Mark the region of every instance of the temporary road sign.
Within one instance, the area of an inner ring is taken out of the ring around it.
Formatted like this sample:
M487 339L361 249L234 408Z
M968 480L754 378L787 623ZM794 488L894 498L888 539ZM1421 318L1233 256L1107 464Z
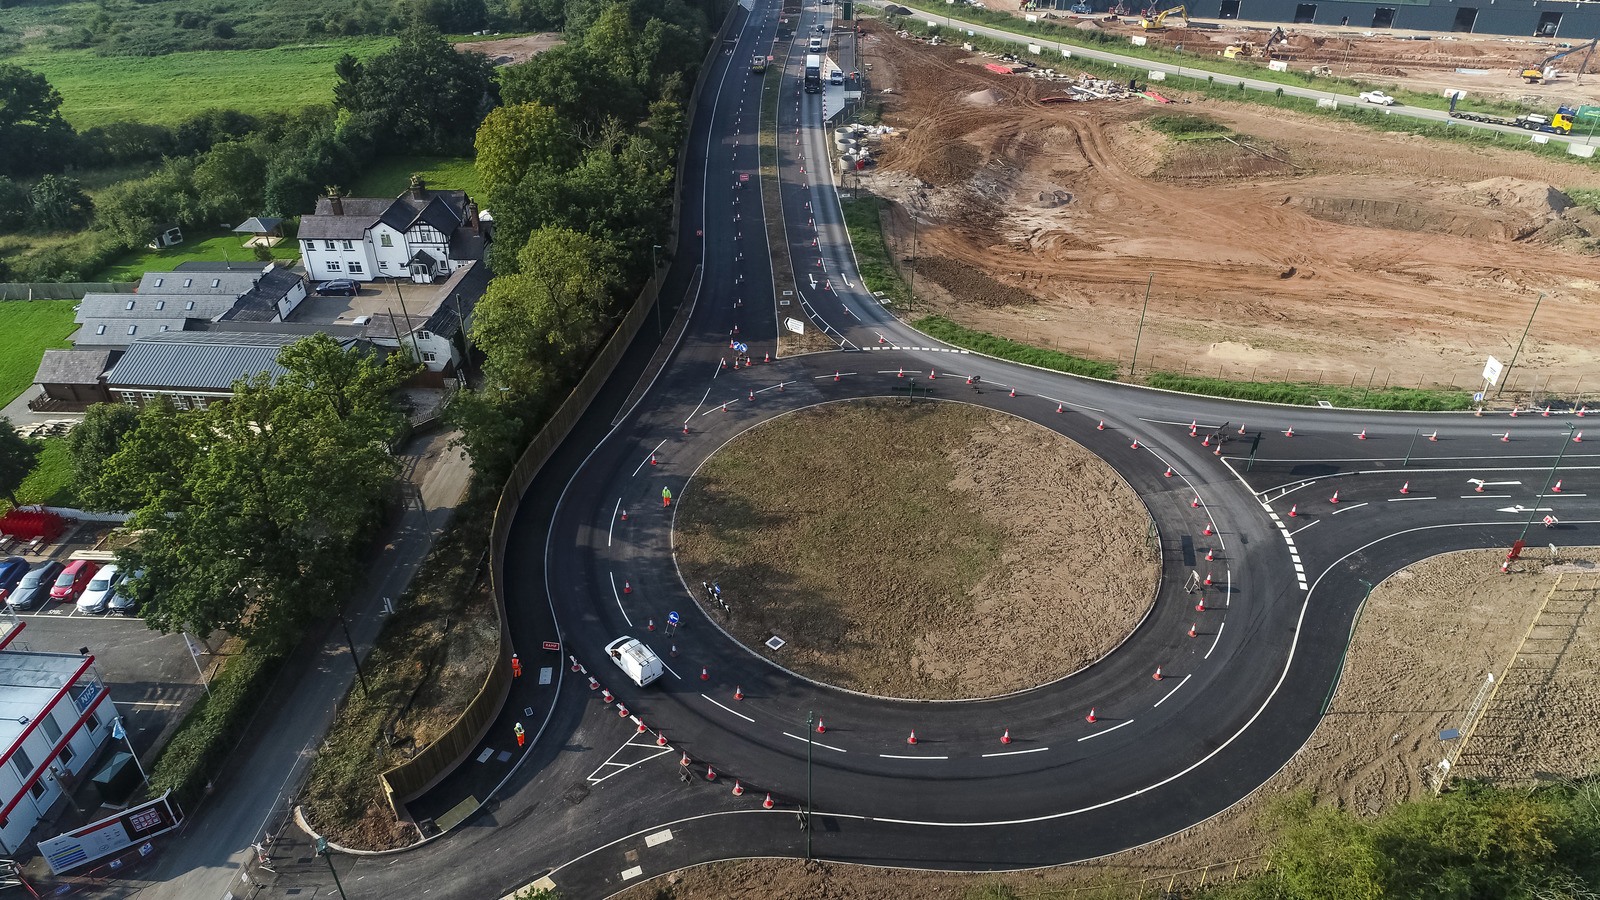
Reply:
M675 626L680 623L680 619L679 614L675 611L670 611L667 620L669 624Z
M560 651L560 646L559 642L545 641L543 643L543 649L549 651Z
M739 181L743 182L747 182L750 180L750 176L748 172L741 172L739 175Z

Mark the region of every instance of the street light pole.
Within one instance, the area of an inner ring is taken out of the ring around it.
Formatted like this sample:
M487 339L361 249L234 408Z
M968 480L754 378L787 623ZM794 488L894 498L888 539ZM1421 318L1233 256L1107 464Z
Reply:
M316 853L327 862L341 900L347 900L335 867L331 860L331 854L327 840L323 837L318 837L316 841Z
M1142 332L1145 322L1151 290L1155 273L1151 271L1147 284L1144 301L1136 334L1136 340L1130 367L1129 377L1132 378L1136 367L1137 354L1142 337Z
M1524 331L1511 360L1502 375L1495 395L1497 399L1503 391L1505 386L1509 381L1509 376L1516 363L1532 323L1540 305L1546 294L1541 292L1535 303Z
M657 253L663 246L653 243L651 252L652 266L652 274L651 278L655 293L654 302L656 318L658 329L658 341L664 337L664 331L662 326L659 270L657 264Z
M1549 494L1549 490L1556 476L1558 467L1565 453L1573 438L1576 427L1576 423L1569 423L1566 437L1550 470L1543 488L1540 493L1534 500L1533 505L1530 509L1528 518L1518 539L1519 543L1524 540L1534 518L1539 509L1537 504L1539 499Z
M347 644L347 648L352 658L357 676L362 688L364 695L370 695L370 691L363 672L359 658L354 647L353 640L346 621L341 611L339 619Z
M144 784L148 791L149 783L148 777L131 742L131 736L127 731L122 717L118 716L114 719L113 728L113 735L120 733L140 773Z
M806 734L807 734L807 785L805 827L806 835L806 858L809 862L812 858L812 827L811 823L812 807L812 742L814 711L808 711Z

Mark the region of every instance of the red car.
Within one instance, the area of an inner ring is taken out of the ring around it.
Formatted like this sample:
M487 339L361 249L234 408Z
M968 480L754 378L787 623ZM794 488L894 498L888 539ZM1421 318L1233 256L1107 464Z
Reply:
M100 567L98 563L87 560L72 560L61 572L50 591L50 599L62 602L75 602L85 589Z

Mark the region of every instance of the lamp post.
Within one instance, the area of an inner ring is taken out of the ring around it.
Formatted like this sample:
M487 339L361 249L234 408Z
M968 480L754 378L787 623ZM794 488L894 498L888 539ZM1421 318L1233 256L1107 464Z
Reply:
M1525 538L1535 516L1539 510L1537 503L1540 498L1547 496L1565 452L1572 440L1576 429L1576 423L1569 423L1565 438L1556 458L1552 465L1543 488L1539 495L1535 497L1534 504L1530 509L1528 517L1516 543L1521 544Z
M811 822L812 806L812 739L814 719L814 711L808 711L806 727L807 741L807 778L806 811L804 824L806 835L806 860L812 859L812 826Z
M1524 331L1510 362L1503 373L1495 395L1497 399L1509 381L1509 376L1516 363L1539 306L1546 295L1541 292L1535 303Z
M127 731L122 717L118 716L114 720L112 730L113 737L123 739L141 775L144 784L148 792L150 786L148 777L131 743L131 736Z
M331 854L327 840L323 837L317 837L316 842L316 853L327 862L341 900L347 900L335 868L331 860Z
M657 265L657 253L663 245L653 244L651 249L652 269L651 279L655 292L654 302L656 318L658 329L658 341L664 337L664 331L662 325L659 271Z
M1132 378L1136 367L1137 354L1142 337L1142 332L1145 322L1151 290L1155 273L1151 272L1147 281L1147 286L1136 336L1135 346L1133 350L1133 357L1130 363L1130 370L1129 377Z
M352 637L348 628L348 624L341 611L338 616L347 644L347 648L352 658L353 664L364 695L370 695L370 691L362 670L361 663L354 646Z

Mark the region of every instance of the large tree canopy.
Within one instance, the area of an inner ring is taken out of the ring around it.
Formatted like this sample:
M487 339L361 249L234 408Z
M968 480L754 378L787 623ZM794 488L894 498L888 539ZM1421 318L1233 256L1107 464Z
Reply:
M469 151L477 126L498 101L498 90L489 61L480 53L455 51L433 27L415 26L402 33L396 46L358 65L342 59L335 69L341 80L334 89L338 104L366 122L368 132L383 137L386 152L454 155Z
M67 150L75 134L60 114L61 96L43 75L15 65L0 64L0 175L32 174L43 171L58 171L67 158Z

